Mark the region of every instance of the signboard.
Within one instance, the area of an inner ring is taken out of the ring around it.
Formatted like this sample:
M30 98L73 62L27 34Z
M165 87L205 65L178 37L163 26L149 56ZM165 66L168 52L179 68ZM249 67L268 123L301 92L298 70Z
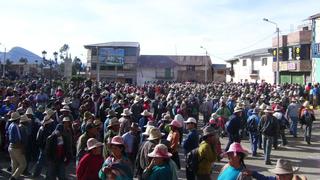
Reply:
M125 57L124 49L118 48L99 48L98 53L98 57L99 61L101 64L114 65L123 65L124 63L124 55Z
M314 43L316 44L312 44L312 54L313 58L320 58L320 43Z
M284 71L288 70L288 66L286 62L279 62L279 71Z
M296 70L296 63L292 62L287 64L287 69L290 70Z

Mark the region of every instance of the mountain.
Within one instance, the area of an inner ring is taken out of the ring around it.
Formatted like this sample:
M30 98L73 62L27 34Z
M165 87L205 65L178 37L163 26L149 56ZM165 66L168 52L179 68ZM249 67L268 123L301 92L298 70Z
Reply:
M38 64L42 62L42 57L41 57L37 55L32 52L20 47L13 47L10 51L6 53L6 59L10 59L11 62L15 63L19 63L20 58L26 58L28 60L28 64L36 64L36 60ZM0 52L0 57L1 63L3 62L4 54L4 52Z

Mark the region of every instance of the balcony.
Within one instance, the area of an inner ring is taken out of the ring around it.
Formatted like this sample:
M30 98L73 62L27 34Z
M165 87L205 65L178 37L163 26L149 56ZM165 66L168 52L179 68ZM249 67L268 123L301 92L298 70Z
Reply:
M250 77L258 77L259 75L259 70L252 70L250 74Z
M283 71L300 72L311 72L312 67L312 63L311 60L295 60L291 61L280 61L279 64L279 71ZM276 62L273 62L272 67L273 71L276 71Z
M165 81L165 79L169 80L170 79L174 79L174 72L172 71L170 72L154 72L156 73L155 76L156 79L164 79Z

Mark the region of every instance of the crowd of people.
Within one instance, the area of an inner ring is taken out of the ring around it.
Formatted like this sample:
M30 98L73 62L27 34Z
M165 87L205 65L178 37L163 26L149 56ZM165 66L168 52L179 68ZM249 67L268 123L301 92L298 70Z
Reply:
M39 80L33 80L29 82L10 82L2 83L0 90L1 107L0 112L0 139L1 150L5 153L9 153L11 160L11 166L6 169L11 172L11 179L19 179L21 175L37 178L44 172L46 179L67 179L66 170L73 160L76 165L76 175L78 180L111 179L139 179L162 180L178 179L178 170L186 168L186 176L188 180L199 179L211 179L213 164L224 158L228 159L227 163L220 171L219 180L230 180L251 178L262 179L305 179L305 177L294 175L296 170L288 159L278 159L275 169L271 170L276 176L268 177L246 168L245 159L250 153L242 147L241 140L249 139L251 146L250 152L253 157L257 156L258 149L263 149L264 160L267 165L272 164L272 150L288 144L287 136L298 137L299 126L303 128L305 141L309 146L312 142L312 125L315 120L314 109L320 105L320 93L319 84L302 86L290 84L276 86L264 82L260 83L212 83L208 84L190 83L149 83L142 86L138 86L121 83L113 83L95 82L88 80L78 83L71 82L53 86L49 83ZM181 148L186 158L185 168L180 162L179 153ZM220 137L228 137L228 142L224 148L220 142Z

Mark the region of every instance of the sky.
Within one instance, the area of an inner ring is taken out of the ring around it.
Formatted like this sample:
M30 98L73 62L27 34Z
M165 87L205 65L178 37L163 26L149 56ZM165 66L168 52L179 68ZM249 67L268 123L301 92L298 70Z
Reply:
M140 54L147 55L205 55L207 51L211 58L213 63L222 63L236 55L260 48L271 47L272 39L275 34L275 26L262 20L264 17L278 23L282 35L296 30L298 25L307 23L306 18L320 12L319 0L26 0L1 0L0 11L0 51L3 51L5 46L9 51L12 47L19 46L29 50L41 56L41 51L46 50L48 59L54 51L59 51L60 47L65 43L69 45L71 55L79 57L82 61L86 63L87 52L83 45L116 41L132 41L139 42L141 49ZM202 45L205 49L200 48Z

